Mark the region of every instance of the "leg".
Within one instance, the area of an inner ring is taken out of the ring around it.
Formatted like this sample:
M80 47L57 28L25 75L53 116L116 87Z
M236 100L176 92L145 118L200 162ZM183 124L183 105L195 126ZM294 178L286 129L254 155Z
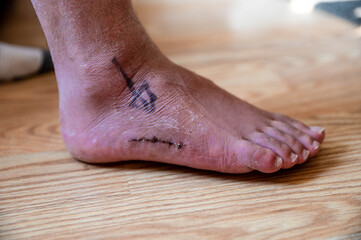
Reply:
M135 159L164 162L231 173L242 173L254 170L269 173L301 163L317 153L320 145L324 138L324 130L319 127L310 127L281 115L267 112L251 105L220 89L210 81L170 62L159 50L147 35L136 16L129 0L109 0L97 1L75 0L32 0L48 41L54 61L60 96L60 113L63 138L68 149L76 159L96 163L111 162Z

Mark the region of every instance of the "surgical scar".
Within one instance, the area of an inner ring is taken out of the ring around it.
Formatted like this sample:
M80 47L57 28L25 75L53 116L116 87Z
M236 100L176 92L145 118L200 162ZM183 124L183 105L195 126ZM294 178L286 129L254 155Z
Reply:
M150 139L148 138L138 138L132 139L128 142L147 142L157 144L155 143L160 143L168 145L170 147L174 146L175 147L180 150L181 149L186 145L182 143L176 143L169 141L158 139L158 138L154 136L154 137Z

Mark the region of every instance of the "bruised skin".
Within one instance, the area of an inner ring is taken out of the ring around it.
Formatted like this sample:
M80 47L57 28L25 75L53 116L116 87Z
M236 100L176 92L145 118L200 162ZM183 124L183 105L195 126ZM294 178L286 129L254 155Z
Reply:
M310 127L282 115L268 112L251 105L221 89L210 81L171 62L163 55L147 35L136 16L128 0L111 1L61 0L32 0L46 36L53 58L58 85L60 100L60 117L63 138L68 150L78 160L93 163L103 163L130 160L143 160L163 162L229 173L245 173L254 170L270 173L305 162L308 158L316 155L325 136L324 129L320 127Z

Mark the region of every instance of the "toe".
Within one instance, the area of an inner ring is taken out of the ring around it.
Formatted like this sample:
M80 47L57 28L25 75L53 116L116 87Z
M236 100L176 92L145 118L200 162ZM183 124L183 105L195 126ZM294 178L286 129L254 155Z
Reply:
M309 155L309 151L305 148L301 142L291 135L277 129L273 127L267 127L262 130L265 134L278 140L289 146L294 154L298 155L297 162L298 164L303 163L308 159Z
M237 146L238 148L238 155L237 153L239 165L246 165L249 169L256 170L265 173L272 173L277 171L281 169L283 165L283 161L281 157L280 157L272 150L268 149L246 140L240 140Z
M318 126L312 126L310 127L306 126L303 131L308 134L312 135L314 138L316 140L321 143L324 141L326 135L325 128Z
M290 168L296 164L299 158L298 154L294 153L290 147L288 145L281 141L264 133L258 132L254 132L256 133L251 134L249 138L249 140L256 144L274 151L278 156L282 158L283 162L283 164L282 168Z
M311 157L316 155L318 152L320 147L320 143L316 140L315 140L309 135L289 124L285 122L278 121L276 120L277 121L272 121L271 126L290 135L294 137L300 142L301 142L306 149L310 152L309 156Z
M301 122L290 118L281 114L274 114L274 118L277 120L281 121L286 122L296 128L308 135L318 142L321 143L324 141L325 137L325 129L322 127L316 126L312 126L310 127Z

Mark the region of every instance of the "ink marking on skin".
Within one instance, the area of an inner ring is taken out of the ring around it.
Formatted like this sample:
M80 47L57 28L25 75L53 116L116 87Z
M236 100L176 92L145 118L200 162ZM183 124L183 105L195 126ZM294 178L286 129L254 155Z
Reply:
M147 112L152 114L155 110L155 103L158 98L153 92L151 92L149 84L145 81L144 81L137 90L134 85L135 84L133 80L125 73L118 62L116 57L112 58L112 62L115 66L120 72L125 80L128 88L132 94L134 96L133 97L129 106L132 107L140 109L142 108ZM141 95L145 91L149 98L149 100L144 99ZM136 104L139 100L140 104Z
M129 140L129 142L148 142L156 144L157 143L167 144L170 147L175 145L177 148L178 149L180 150L186 145L182 143L174 143L170 141L162 140L161 140L154 136L154 137L150 139L144 138L137 138Z

